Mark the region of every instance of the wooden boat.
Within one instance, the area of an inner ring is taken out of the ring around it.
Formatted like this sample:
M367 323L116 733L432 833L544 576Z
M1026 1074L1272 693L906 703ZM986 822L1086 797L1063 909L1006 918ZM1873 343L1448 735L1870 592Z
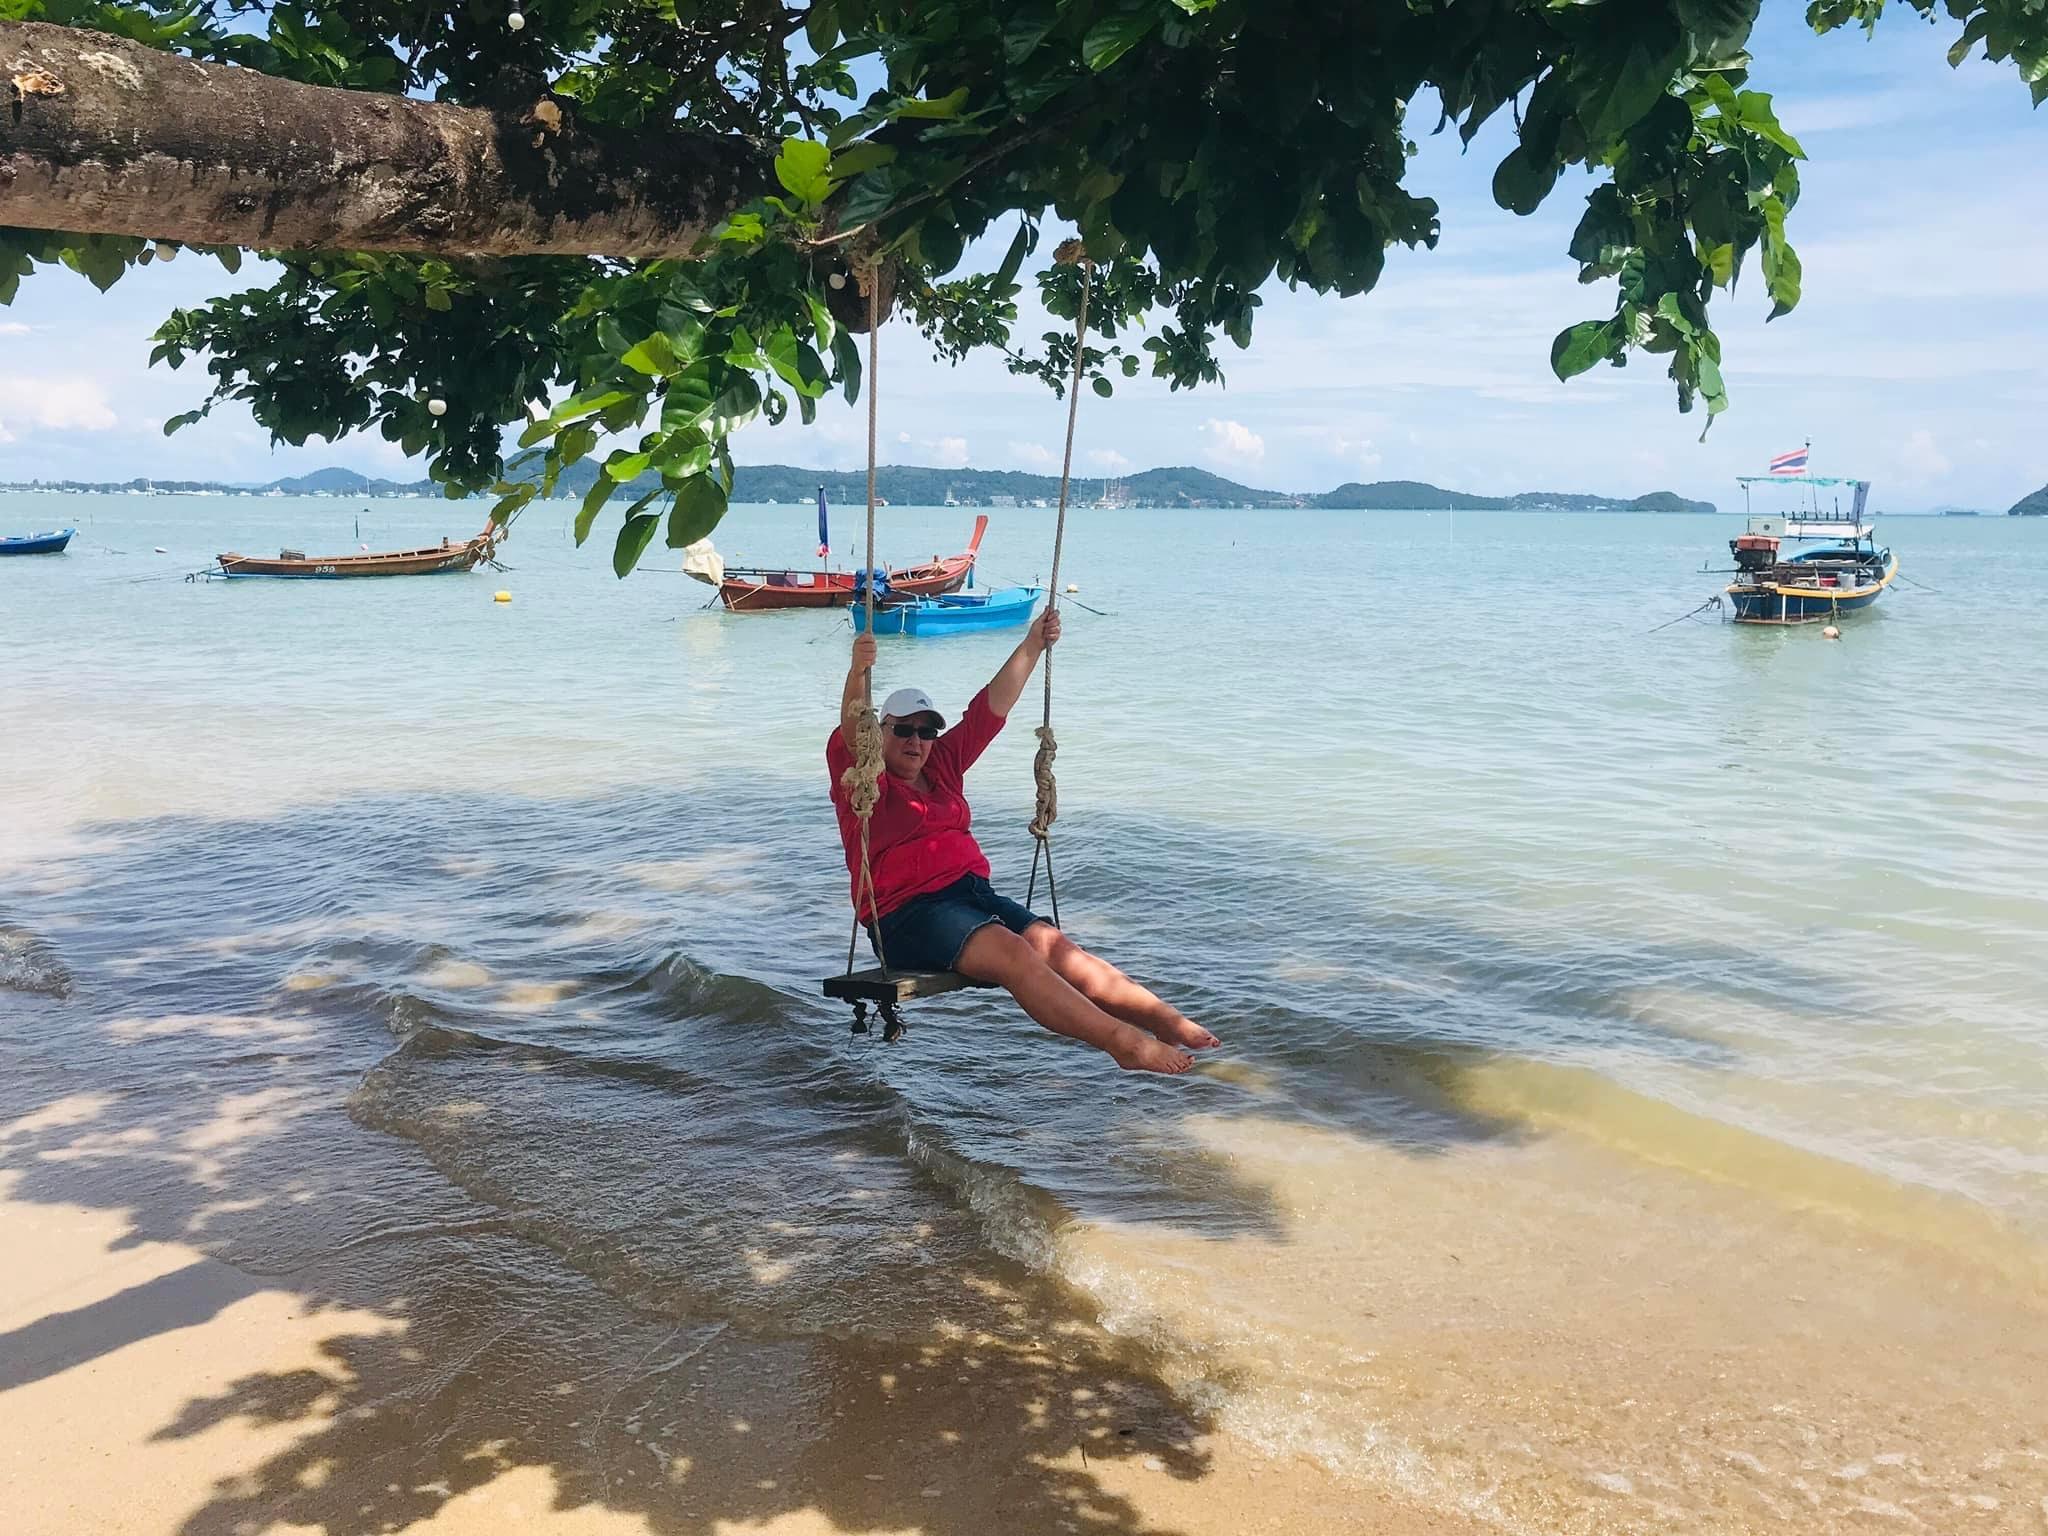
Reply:
M940 636L990 629L1021 627L1029 623L1043 589L1033 587L1017 587L976 594L959 594L917 599L875 609L874 632L878 635ZM866 628L865 604L852 608L855 631Z
M859 591L856 572L828 570L773 570L758 568L727 568L719 585L720 598L730 611L758 611L798 608L840 608L854 605ZM986 514L977 517L967 549L957 554L887 571L887 586L894 600L956 593L969 581L988 522Z
M314 579L421 575L468 571L493 557L499 535L494 525L459 545L444 538L440 546L401 551L337 556L309 557L298 551L284 550L274 559L225 552L217 557L221 572L230 577L260 577Z
M15 537L0 537L0 556L62 553L75 533L76 529L68 528L55 531Z
M1871 607L1898 575L1898 556L1875 542L1873 525L1864 520L1870 481L1844 478L1776 475L1738 477L1746 496L1755 483L1808 487L1812 504L1807 511L1790 515L1750 516L1745 533L1730 541L1735 579L1724 589L1738 624L1789 625L1830 621ZM1819 489L1844 486L1852 490L1850 509L1820 507ZM1786 540L1818 545L1789 555L1780 553Z

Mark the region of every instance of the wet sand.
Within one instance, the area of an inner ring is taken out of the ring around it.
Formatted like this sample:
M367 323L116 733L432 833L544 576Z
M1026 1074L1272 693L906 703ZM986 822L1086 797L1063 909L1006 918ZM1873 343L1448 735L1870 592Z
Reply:
M1343 1486L1306 1459L1275 1460L1193 1421L1128 1352L1084 1321L1048 1315L1030 1298L989 1289L980 1327L934 1318L923 1339L897 1346L750 1337L722 1323L688 1324L634 1314L548 1263L421 1274L419 1291L369 1308L347 1302L345 1264L320 1277L253 1276L181 1242L140 1240L123 1212L0 1199L0 1246L15 1257L0 1275L0 1481L9 1536L251 1536L255 1533L486 1532L934 1532L1064 1531L1178 1533L1321 1530L1458 1534L1478 1527Z

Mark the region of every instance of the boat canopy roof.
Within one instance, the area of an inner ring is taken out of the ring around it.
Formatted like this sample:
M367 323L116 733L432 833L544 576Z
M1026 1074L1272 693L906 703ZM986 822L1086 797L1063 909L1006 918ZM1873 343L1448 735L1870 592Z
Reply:
M1844 486L1868 487L1870 482L1864 479L1849 477L1766 475L1736 476L1738 483L1746 485L1760 483L1777 485Z

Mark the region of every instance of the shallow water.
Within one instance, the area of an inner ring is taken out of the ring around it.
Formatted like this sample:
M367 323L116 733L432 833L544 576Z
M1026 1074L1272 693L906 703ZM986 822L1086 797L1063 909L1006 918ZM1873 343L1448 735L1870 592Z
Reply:
M322 1102L409 1150L381 1172L377 1213L334 1214L328 1242L398 1227L449 1189L635 1308L773 1335L893 1338L959 1301L961 1275L994 1260L1050 1276L1147 1349L1193 1410L1264 1447L1525 1530L1908 1518L2030 1530L2048 1493L2038 1343L2048 1253L2048 779L2048 524L1901 518L1886 528L1910 579L1842 637L1666 621L1707 597L1734 517L1082 511L1064 572L1082 586L1058 660L1061 909L1070 929L1218 1029L1228 1048L1191 1081L1137 1081L979 997L922 1004L902 1049L851 1040L815 985L846 953L845 886L821 771L848 635L835 615L722 615L672 569L614 582L605 551L570 548L564 506L528 513L496 574L367 584L183 583L218 548L353 548L355 508L333 501L8 497L0 524L80 523L71 554L0 564L0 1037L8 1117L89 1089L98 1137L166 1136L165 1104L202 1090L211 1116L178 1122L177 1153L137 1166L247 1264L289 1269L306 1223L233 1209L235 1185L291 1176ZM1029 866L1030 733L1013 728L975 772L978 828L1006 887ZM915 681L958 706L1012 641L884 642L881 685ZM741 508L718 540L731 562L801 557L810 510ZM988 574L1027 581L1047 565L1050 513L1000 510L983 551ZM466 532L471 509L384 501L360 525L372 548ZM958 546L972 513L888 508L883 554L897 563Z

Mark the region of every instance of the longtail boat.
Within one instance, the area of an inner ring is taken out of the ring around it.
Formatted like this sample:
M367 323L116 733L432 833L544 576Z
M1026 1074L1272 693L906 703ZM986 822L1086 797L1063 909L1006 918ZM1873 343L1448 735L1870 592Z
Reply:
M1855 478L1812 476L1806 472L1806 451L1796 451L1774 460L1770 475L1738 477L1747 501L1753 485L1793 486L1807 507L1789 513L1748 517L1746 532L1729 542L1736 577L1725 589L1735 623L1764 625L1794 625L1830 621L1871 607L1898 575L1898 555L1876 541L1874 525L1866 520L1870 481ZM1821 505L1821 490L1840 487L1850 492L1850 507ZM1786 540L1820 545L1789 554L1780 553Z
M252 557L229 552L217 556L219 568L225 576L315 579L422 575L468 571L493 557L500 532L493 525L459 545L445 538L439 546L392 552L310 557L296 550L281 550L277 558Z
M775 570L759 568L726 568L718 585L721 600L731 611L758 611L799 608L841 608L850 606L858 596L857 572L837 570ZM968 547L958 554L887 570L887 587L894 598L934 597L960 591L974 567L988 522L986 514L977 517Z

